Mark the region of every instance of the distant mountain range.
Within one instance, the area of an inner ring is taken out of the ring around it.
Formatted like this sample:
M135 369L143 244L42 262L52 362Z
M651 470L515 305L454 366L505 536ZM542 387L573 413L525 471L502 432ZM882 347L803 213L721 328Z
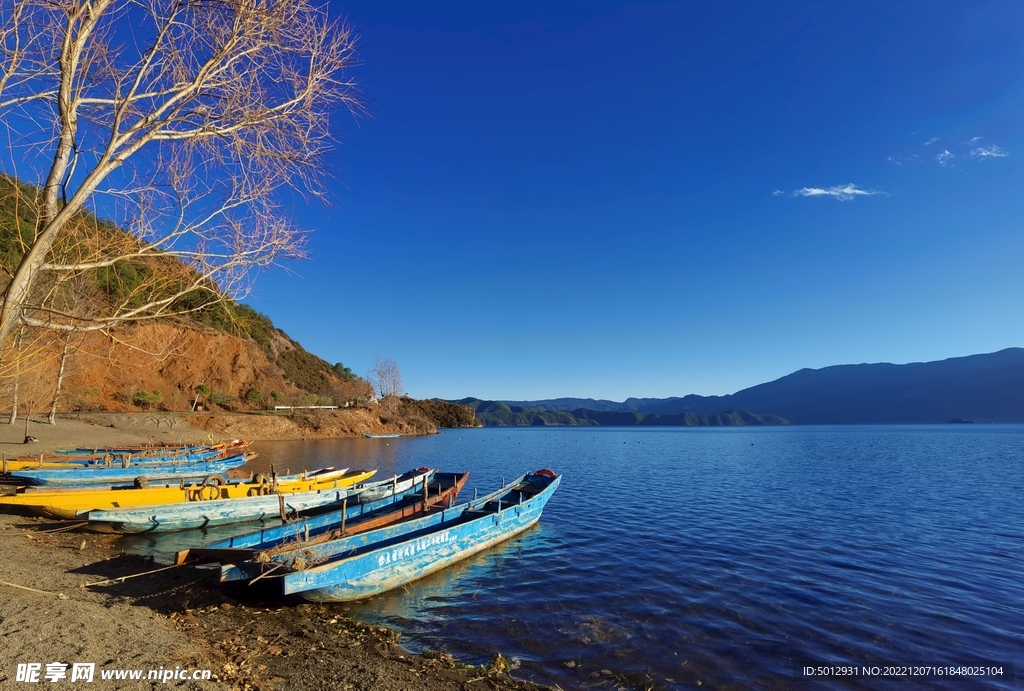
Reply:
M743 410L731 410L718 414L700 414L690 412L666 415L654 413L603 411L580 409L566 411L554 409L546 410L530 407L511 405L504 402L468 398L450 402L466 406L473 410L477 418L484 426L544 426L559 425L652 426L731 426L754 425L779 425L790 424L778 416L753 414Z
M829 366L821 369L802 369L785 377L723 396L688 396L665 398L630 398L620 403L606 400L567 398L528 401L483 401L468 398L456 402L471 406L483 424L786 424L840 424L945 423L953 420L987 422L1024 422L1024 348L1010 348L993 353L900 365L885 363Z

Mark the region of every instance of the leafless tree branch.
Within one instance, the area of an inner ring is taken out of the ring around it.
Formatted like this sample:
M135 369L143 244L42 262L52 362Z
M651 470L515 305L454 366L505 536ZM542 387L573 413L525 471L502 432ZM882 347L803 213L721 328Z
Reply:
M39 167L38 180L21 175L20 181L40 186L34 205L34 224L16 267L1 279L0 344L8 343L18 323L59 330L106 328L116 323L185 313L196 307L181 298L195 290L236 297L246 292L252 269L305 255L305 232L288 219L277 198L282 189L316 197L322 194L323 156L332 144L330 117L338 108L361 112L359 94L346 73L354 61L355 35L312 0L0 0L0 118L5 119L12 159L8 169ZM112 271L127 264L155 267L172 256L186 267L158 291L135 291L121 301L86 313L46 302L57 286L72 286L89 272ZM110 218L113 224L86 226L89 218Z

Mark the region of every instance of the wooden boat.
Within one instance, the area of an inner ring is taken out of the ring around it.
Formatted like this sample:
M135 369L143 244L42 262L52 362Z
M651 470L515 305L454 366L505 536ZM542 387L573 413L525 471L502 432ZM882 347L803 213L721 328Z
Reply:
M389 505L421 487L422 482L431 482L435 474L433 468L421 467L385 480L364 484L364 491L344 510L334 511L313 517L306 517L277 526L248 533L236 534L223 540L210 543L202 548L191 548L177 552L176 557L178 564L199 559L200 550L211 550L215 551L239 549L249 549L264 548L294 539L299 534L317 535L334 524L341 522L340 516L346 513L351 516L385 505ZM202 560L217 561L211 557L213 552L202 552Z
M298 594L308 600L320 602L358 600L396 588L447 566L520 533L538 521L545 505L559 484L561 478L548 469L524 475L491 495L396 525L315 545L310 550L311 561L293 563L291 572L286 572L282 579L284 594Z
M20 507L32 513L56 519L73 519L88 511L142 506L228 499L277 493L291 493L333 488L348 469L327 468L300 474L269 477L263 474L252 476L249 481L226 483L221 475L212 475L200 483L180 483L146 488L68 488L51 489L46 486L24 488L14 495L0 497L0 506ZM257 454L247 454L250 459Z
M49 469L72 469L121 467L189 462L211 461L223 456L221 451L207 449L177 456L138 456L130 454L116 455L109 454L104 457L93 457L85 458L50 456L38 458L21 458L2 462L5 473L22 470Z
M38 457L22 457L11 460L4 458L0 463L0 472L6 474L20 470L49 469L73 469L87 467L126 467L130 465L148 465L164 463L210 461L237 455L247 450L248 442L236 442L206 447L198 447L183 451L170 453L159 453L107 452L96 455L76 456L56 454L47 456L42 454Z
M123 453L144 453L151 452L163 454L176 453L181 453L210 447L204 444L188 444L154 443L152 444L123 446L117 447L79 447L71 449L58 449L54 453L58 455L89 456L102 455L108 453L118 454ZM231 444L243 443L249 444L235 439ZM224 442L211 446L216 447L223 446Z
M63 458L52 456L42 456L34 458L21 457L17 459L5 460L0 461L0 474L6 475L13 471L30 469L79 468L90 463L76 459Z
M416 488L403 495L399 494L371 502L363 502L329 514L305 519L256 533L235 537L200 549L186 550L177 554L177 564L189 561L216 561L221 563L221 582L258 577L266 567L281 564L291 567L298 560L311 558L310 548L315 545L412 519L434 510L452 505L468 479L469 473L437 473L428 482L425 499L423 492Z
M238 455L230 458L196 462L185 461L133 464L126 467L105 467L97 466L70 468L50 468L16 471L9 473L11 479L34 485L48 485L71 486L127 484L135 483L138 487L154 481L169 480L189 480L202 479L212 474L217 474L245 464L247 460L245 455Z
M364 434L364 437L373 439L390 438L398 438L404 436L398 433L386 434L370 434L366 433L368 434Z
M360 483L372 476L376 471L359 470L350 472L335 481L335 487L304 492L286 493L199 502L147 506L119 509L91 511L84 515L89 520L88 529L99 532L137 533L178 531L273 518L283 518L337 504L359 494L363 487Z

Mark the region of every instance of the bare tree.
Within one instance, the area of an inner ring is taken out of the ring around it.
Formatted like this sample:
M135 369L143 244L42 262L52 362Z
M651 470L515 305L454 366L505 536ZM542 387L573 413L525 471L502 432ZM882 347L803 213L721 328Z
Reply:
M40 371L45 364L45 360L38 360L34 369L35 376L24 377L19 388L24 415L24 435L27 442L30 435L30 423L33 422L32 417L43 409L45 402L51 393L43 377L39 376Z
M49 425L56 425L56 416L61 392L67 367L67 362L71 347L71 341L74 334L71 332L67 332L60 335L60 339L62 346L54 391L48 418Z
M12 388L12 395L11 412L9 420L9 424L13 425L17 421L20 381L21 377L21 357L14 361ZM22 351L26 328L23 324L19 331L15 344L15 348L20 352Z
M391 406L397 401L397 397L402 393L402 380L395 358L383 358L378 355L375 359L374 364L368 375L368 379L380 399L387 405Z
M358 112L358 94L343 73L354 62L354 35L310 0L0 0L0 121L6 132L14 194L32 222L15 230L21 254L0 281L0 364L6 365L4 347L19 324L61 331L106 329L121 322L157 318L201 309L227 295L244 295L252 268L304 255L304 233L282 214L278 193L287 188L301 195L321 195L322 158L330 143L330 115L339 105ZM85 273L108 281L106 309L91 313L63 308L53 294ZM182 260L175 270L167 258Z

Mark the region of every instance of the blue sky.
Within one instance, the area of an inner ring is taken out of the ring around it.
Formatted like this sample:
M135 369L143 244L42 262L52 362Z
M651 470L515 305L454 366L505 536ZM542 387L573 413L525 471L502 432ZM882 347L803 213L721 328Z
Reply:
M623 397L724 394L808 367L861 362L931 360L1024 345L1024 154L1023 5L1016 3L893 3L457 2L405 3L378 0L333 5L359 33L361 65L354 73L369 101L369 118L337 117L340 144L332 155L333 208L295 206L295 217L312 230L312 259L260 275L248 300L312 352L365 373L376 354L397 359L409 394L419 397L528 399L561 396Z

